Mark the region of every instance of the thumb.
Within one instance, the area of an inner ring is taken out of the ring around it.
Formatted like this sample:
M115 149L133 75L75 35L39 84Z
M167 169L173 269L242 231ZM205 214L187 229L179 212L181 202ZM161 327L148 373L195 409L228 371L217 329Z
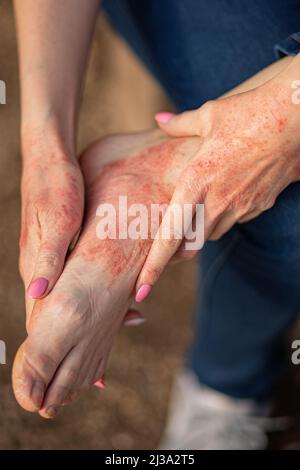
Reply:
M32 278L27 290L27 294L29 298L34 299L42 298L51 291L63 270L66 255L72 239L70 236L63 236L56 234L51 236L52 237L47 236L41 240L40 247L34 265L34 269Z
M160 112L155 115L155 119L160 128L169 135L175 137L191 136L200 135L201 128L200 121L199 110L187 111L177 115L167 112Z

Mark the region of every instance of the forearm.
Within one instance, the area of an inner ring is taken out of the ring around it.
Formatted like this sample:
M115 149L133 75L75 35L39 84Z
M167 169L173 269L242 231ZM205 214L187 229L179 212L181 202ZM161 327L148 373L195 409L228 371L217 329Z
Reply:
M65 145L71 149L74 145L74 137L79 103L86 64L92 36L97 16L97 10L99 6L99 0L14 0L19 47L22 115L22 136L30 135L33 129L52 129L62 134Z

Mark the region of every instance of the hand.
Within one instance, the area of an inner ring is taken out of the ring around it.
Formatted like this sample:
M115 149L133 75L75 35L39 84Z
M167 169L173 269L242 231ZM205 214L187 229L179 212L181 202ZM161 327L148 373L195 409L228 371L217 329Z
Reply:
M113 340L125 317L126 324L141 323L142 319L138 313L129 310L136 280L152 242L150 238L137 238L130 236L113 238L99 237L99 205L108 204L114 206L119 217L125 215L119 204L119 196L128 197L128 208L133 209L133 204L142 204L150 215L151 204L168 204L174 189L174 184L180 173L181 167L191 155L199 149L199 139L194 137L187 139L168 139L159 130L132 135L114 136L95 143L88 148L81 158L81 165L85 180L86 198L84 222L78 242L70 254L63 272L50 295L36 302L28 326L28 336L16 357L13 370L13 387L18 402L28 411L38 411L42 416L53 417L58 413L62 405L74 397L84 388L91 386L103 376L106 368ZM119 226L118 216L115 225ZM159 226L155 223L155 232Z
M278 195L291 183L299 180L300 170L299 109L292 103L290 82L282 82L279 76L265 84L250 91L216 101L208 102L198 110L186 112L176 116L169 113L161 113L157 115L158 126L171 136L185 136L196 135L201 138L202 144L198 152L192 155L176 185L171 204L179 204L181 208L186 203L204 203L204 240L217 240L235 224L246 222L256 217L273 206ZM146 285L152 286L157 280L165 267L181 246L182 239L176 239L172 233L169 240L156 239L151 248L137 282L137 290ZM194 256L195 252L186 251L185 258ZM164 227L164 218L159 231Z
M30 313L33 303L30 299L41 298L48 294L51 290L62 272L67 251L72 241L80 229L83 212L83 180L81 171L76 159L72 153L66 149L59 139L44 132L35 132L23 140L22 208L22 215L20 245L20 270L27 292L27 312Z

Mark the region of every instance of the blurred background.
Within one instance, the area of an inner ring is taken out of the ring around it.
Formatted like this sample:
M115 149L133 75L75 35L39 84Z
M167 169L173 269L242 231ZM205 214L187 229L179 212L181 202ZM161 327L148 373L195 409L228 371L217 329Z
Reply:
M123 328L117 339L106 378L106 390L100 391L94 387L65 409L61 416L52 422L21 410L14 399L11 384L11 368L15 352L25 336L24 320L23 287L18 274L18 243L20 204L19 188L21 169L19 145L19 101L17 56L12 4L11 0L0 0L0 79L5 81L7 88L7 105L0 105L0 329L0 339L7 343L7 364L0 366L0 449L154 449L157 445L166 419L167 405L172 381L183 360L185 349L190 340L192 332L192 316L196 271L194 261L177 266L167 271L151 298L141 308L148 321L138 328ZM148 74L123 42L112 31L105 17L101 14L98 20L90 61L80 121L79 148L83 148L94 139L112 132L130 132L155 126L153 116L156 111L170 109L164 93ZM271 441L274 448L300 448L299 404L300 376L299 371L291 380L289 373L278 393L278 409L283 412L292 412L296 417L293 429Z

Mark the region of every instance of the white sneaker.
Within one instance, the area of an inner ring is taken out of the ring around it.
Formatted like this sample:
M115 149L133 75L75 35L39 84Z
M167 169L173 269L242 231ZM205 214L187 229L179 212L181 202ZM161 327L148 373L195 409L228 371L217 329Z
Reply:
M244 450L265 449L268 442L266 432L286 429L289 418L268 418L269 406L259 407L255 401L231 398L200 383L192 371L185 370L179 376L175 384L169 410L169 420L159 449L176 450Z

